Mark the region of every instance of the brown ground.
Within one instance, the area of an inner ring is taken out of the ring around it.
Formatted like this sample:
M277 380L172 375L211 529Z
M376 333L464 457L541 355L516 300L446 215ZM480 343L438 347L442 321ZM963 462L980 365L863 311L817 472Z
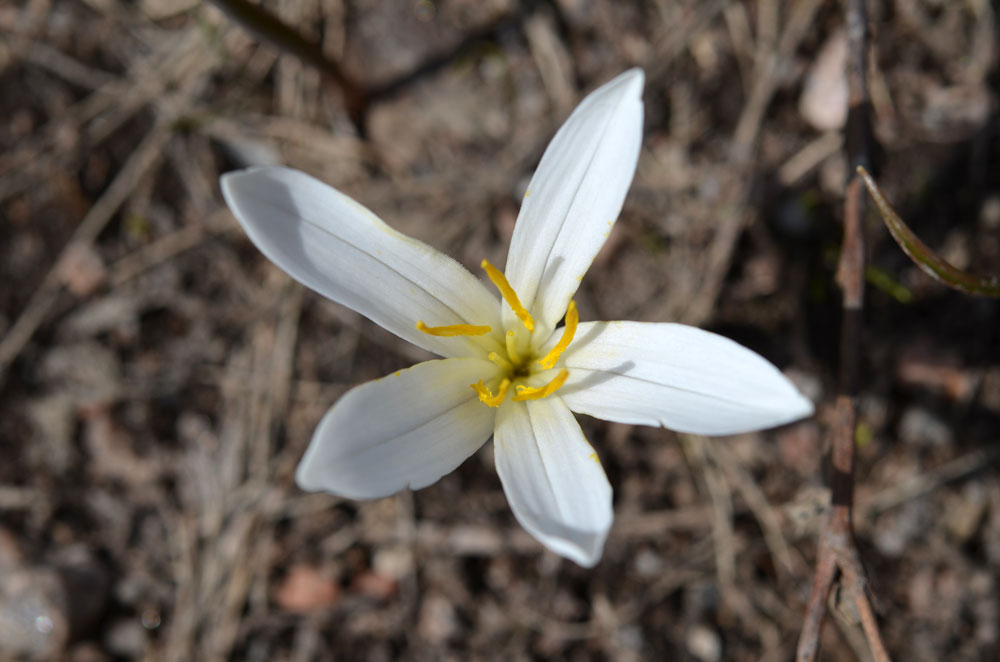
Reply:
M509 660L785 660L791 658L808 590L816 529L825 502L823 452L836 372L838 292L833 282L845 165L836 128L838 2L531 0L268 0L265 4L323 43L326 53L367 87L402 80L393 93L373 100L361 140L336 91L311 67L260 42L214 9L189 0L15 0L0 9L0 659L143 660ZM645 140L638 173L619 223L578 295L582 318L682 321L723 332L773 359L818 405L816 418L775 431L712 441L655 429L582 421L616 488L616 520L602 562L589 572L545 552L512 519L493 468L490 445L432 488L366 504L301 493L291 475L318 418L347 388L422 359L421 352L288 280L252 247L221 203L217 175L236 166L273 159L308 171L363 201L392 224L475 267L483 256L502 265L522 188L553 131L583 93L633 64L647 68ZM1000 475L1000 305L947 291L912 267L873 217L858 482L858 531L888 647L897 660L985 660L1000 657ZM896 0L870 3L876 44L872 85L881 182L917 233L954 263L982 273L1000 273L1000 124L997 119L997 1ZM823 660L866 659L864 641L846 611L825 627ZM809 76L819 97L812 110L799 106Z

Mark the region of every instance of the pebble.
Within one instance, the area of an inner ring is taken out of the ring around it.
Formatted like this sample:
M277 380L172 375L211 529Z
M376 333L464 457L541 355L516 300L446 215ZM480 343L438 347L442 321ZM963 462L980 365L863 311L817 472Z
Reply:
M722 657L722 643L718 634L707 626L700 624L696 624L689 629L686 636L686 647L691 655L702 662L718 662Z
M849 97L849 93L846 69L848 50L846 32L836 31L824 44L807 74L799 104L799 112L806 121L815 128L822 131L836 130L842 128L846 122Z

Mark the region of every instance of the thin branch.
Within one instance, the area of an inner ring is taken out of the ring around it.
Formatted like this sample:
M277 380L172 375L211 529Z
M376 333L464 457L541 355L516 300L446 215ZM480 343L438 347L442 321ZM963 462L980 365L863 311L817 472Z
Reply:
M859 176L853 176L846 187L844 213L844 237L836 279L842 290L842 321L840 345L838 388L832 434L831 469L831 506L818 538L818 557L809 601L797 649L798 662L811 662L817 658L827 599L834 581L839 580L860 613L864 631L874 658L878 662L889 661L867 593L867 585L853 536L852 514L859 372L862 341L862 312L864 300L865 262L863 220L865 205L864 190ZM846 0L845 8L849 51L848 68L850 103L846 132L847 157L852 166L864 165L868 162L870 125L866 75L868 50L867 19L864 0Z
M374 102L391 96L401 89L428 74L442 69L455 61L460 54L468 52L477 44L494 39L496 35L522 23L526 17L523 11L516 11L500 15L479 29L470 33L455 46L431 56L414 68L382 83L368 86L348 75L340 65L325 54L320 44L304 36L267 9L247 0L209 0L228 17L259 38L269 43L284 53L290 54L316 69L342 91L345 110L359 134L365 137L367 113Z
M268 10L245 0L209 0L231 19L260 38L270 43L282 51L293 55L309 65L313 66L330 79L342 91L345 108L352 121L360 128L368 100L367 91L344 73L339 64L327 57L319 44L304 37L297 31Z

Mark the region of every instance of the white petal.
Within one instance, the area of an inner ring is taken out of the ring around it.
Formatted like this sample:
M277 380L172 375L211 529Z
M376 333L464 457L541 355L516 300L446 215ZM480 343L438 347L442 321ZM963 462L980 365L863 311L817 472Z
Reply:
M496 377L499 370L492 362L478 359L447 359L429 361L357 387L345 394L322 419L297 470L296 481L304 490L323 491L351 498L362 499L387 496L405 488L418 489L431 484L454 469L486 442L493 430L496 410L481 403L470 384Z
M500 335L497 297L460 264L427 245L395 231L359 203L305 173L282 167L262 167L228 173L221 178L223 197L253 242L268 258L301 283L331 299L349 307L410 342L442 356L481 356L494 336L446 338L428 335L414 328L418 319L430 326L462 324L489 325Z
M611 488L596 453L587 441L573 415L558 397L552 396L543 400L520 402L505 401L500 407L494 439L496 467L514 515L522 526L549 549L585 567L591 567L599 561L613 518Z
M571 375L558 393L572 411L622 423L660 425L677 431L710 435L732 434L776 426L810 415L814 407L775 367L759 355L724 337L686 325L630 322L591 322L580 324L574 341L561 359Z
M619 214L636 167L642 135L643 109L641 99L644 77L642 70L633 68L586 96L559 130L547 148L526 192L513 235L505 273L525 307L550 331L563 315L580 281L601 248ZM505 322L512 325L515 320L505 318ZM534 337L544 339L544 333Z

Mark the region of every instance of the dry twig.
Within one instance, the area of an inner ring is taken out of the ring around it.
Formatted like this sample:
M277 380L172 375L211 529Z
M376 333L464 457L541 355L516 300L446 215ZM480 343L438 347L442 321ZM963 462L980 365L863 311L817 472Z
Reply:
M864 238L863 233L864 191L860 177L852 176L847 187L845 198L844 236L837 277L843 293L839 381L833 429L831 492L831 507L820 531L816 567L808 606L797 648L797 661L804 662L815 660L818 653L820 633L826 610L827 599L839 574L841 589L856 609L874 658L878 662L890 660L881 638L869 596L864 572L854 540L852 518L854 475L855 432L857 423L858 372L860 360L864 282ZM869 102L867 92L867 18L864 0L847 0L845 9L849 49L848 72L850 100L846 142L849 163L862 166L868 159Z

